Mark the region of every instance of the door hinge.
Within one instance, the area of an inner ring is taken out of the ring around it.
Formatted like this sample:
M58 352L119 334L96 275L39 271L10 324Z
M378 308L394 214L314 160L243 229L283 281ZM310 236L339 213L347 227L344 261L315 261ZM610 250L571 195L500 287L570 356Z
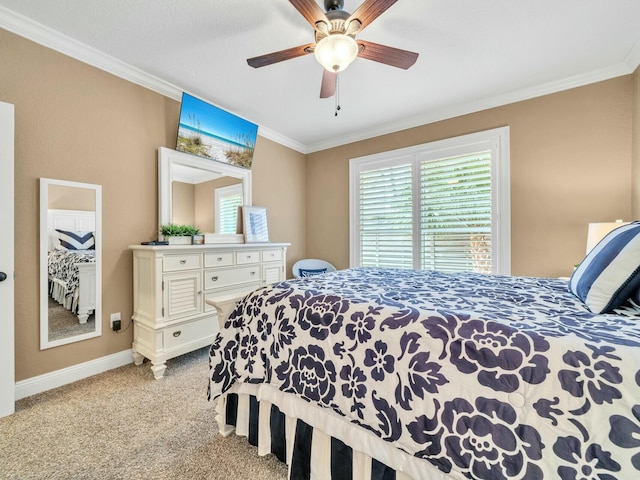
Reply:
M161 288L163 292L164 290L164 286L165 282L163 280L162 282L162 287Z
M164 312L165 310L163 306L162 311L162 317L164 317Z

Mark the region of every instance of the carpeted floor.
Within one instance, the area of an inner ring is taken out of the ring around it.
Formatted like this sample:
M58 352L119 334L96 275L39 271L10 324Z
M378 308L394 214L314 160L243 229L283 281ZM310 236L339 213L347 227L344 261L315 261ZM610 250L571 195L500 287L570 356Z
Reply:
M54 341L69 337L87 333L91 333L95 331L95 317L92 313L85 324L80 324L76 315L67 310L50 297L48 299L48 324L49 330L48 341Z
M245 439L234 435L225 438L218 434L214 418L214 405L206 399L209 349L205 348L169 361L164 379L154 380L147 361L142 366L129 365L18 401L14 415L0 419L0 479L79 479L86 480L97 479L176 480L233 479L280 480L286 478L288 468L273 456L259 457L256 448L249 445Z

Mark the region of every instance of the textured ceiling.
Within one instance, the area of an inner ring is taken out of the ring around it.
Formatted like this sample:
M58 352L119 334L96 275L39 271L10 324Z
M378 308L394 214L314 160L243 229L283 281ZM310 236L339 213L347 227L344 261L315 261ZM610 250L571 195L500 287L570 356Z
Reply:
M59 43L59 49L82 59L83 48L91 53L97 66L115 59L135 68L135 77L151 76L174 87L175 91L186 91L261 126L259 132L305 153L474 111L633 72L640 62L640 0L400 0L359 34L358 38L420 53L417 63L407 71L358 58L340 77L340 115L334 117L335 99L319 99L322 69L311 55L253 70L245 59L314 41L312 28L287 0L0 0L0 26L45 44ZM345 0L345 10L353 12L361 0Z

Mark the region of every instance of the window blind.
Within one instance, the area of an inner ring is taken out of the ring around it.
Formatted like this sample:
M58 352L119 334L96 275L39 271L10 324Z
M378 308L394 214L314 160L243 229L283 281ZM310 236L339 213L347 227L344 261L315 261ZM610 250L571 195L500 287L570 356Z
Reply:
M236 194L221 196L219 200L220 230L216 233L225 234L235 234L237 230L238 207L242 205L242 196L241 192Z
M447 158L432 160L421 160L419 156L413 162L381 168L361 171L359 182L359 218L360 266L431 269L447 272L471 271L491 273L492 267L491 230L492 226L491 151L485 151ZM414 176L419 176L419 192L413 192ZM414 229L414 212L418 210L419 225ZM419 259L414 258L414 252L419 252Z
M360 178L360 262L360 266L407 268L413 268L412 195L412 164L401 165L362 172Z
M420 247L422 268L447 272L472 271L491 274L492 268L491 244L492 208L491 177L491 151L477 153L432 161L425 161L420 163L420 187L421 191L420 208Z

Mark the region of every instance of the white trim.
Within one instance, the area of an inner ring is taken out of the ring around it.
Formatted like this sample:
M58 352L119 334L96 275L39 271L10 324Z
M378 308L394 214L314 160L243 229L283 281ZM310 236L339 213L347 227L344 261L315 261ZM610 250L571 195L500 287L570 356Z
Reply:
M133 363L132 354L132 350L130 349L110 355L44 374L24 380L15 383L15 401L55 388L113 369Z
M632 72L636 72L635 71L640 64L640 37L628 53L625 58L625 62L628 67Z
M332 138L306 146L307 154L380 136L449 119L490 109L587 85L633 73L635 70L625 62L607 68L520 90L508 93L451 106L437 110L431 110L416 116L405 118L397 122L388 123L380 127L353 133L349 135ZM640 53L637 53L635 60L627 56L629 62L636 61L640 64Z
M0 204L3 208L0 212L0 228L10 234L0 237L0 270L6 273L7 277L0 285L0 305L2 305L2 314L0 314L0 328L2 332L0 336L0 398L0 417L13 414L15 410L14 399L15 367L15 311L14 300L15 286L14 273L15 267L14 250L14 180L15 128L14 124L15 114L15 108L13 104L0 102L0 170L2 174L0 181Z
M168 224L172 222L172 171L171 166L174 164L180 165L218 174L222 176L228 176L241 179L243 187L243 205L251 205L252 199L252 179L251 170L235 166L221 162L213 161L187 153L163 147L158 147L158 227Z
M533 87L454 106L439 110L431 110L422 114L380 127L338 137L333 137L317 143L306 145L259 125L259 135L304 154L308 154L327 149L443 120L566 90L633 73L640 64L640 38L621 63L598 70ZM180 101L183 89L130 65L4 7L0 6L0 27L47 47L173 99ZM218 106L209 99L196 95L209 103ZM245 116L230 112L244 118Z
M510 275L511 269L510 174L510 128L507 126L479 132L361 157L350 159L349 164L349 247L351 267L359 266L360 248L358 240L359 224L359 177L361 171L375 169L395 165L402 161L414 164L414 170L423 160L443 158L467 153L470 149L491 150L492 164L492 230L496 235L497 241L492 243L492 271L497 274ZM419 190L414 187L414 196L419 197ZM414 211L414 227L417 217Z
M42 177L40 181L40 278L40 290L39 294L40 304L40 349L42 350L101 336L102 332L102 322L98 320L102 318L102 189L101 185L46 178ZM94 217L95 261L95 303L94 307L95 327L94 331L52 341L49 340L48 329L48 258L49 236L49 207L48 202L50 185L54 185L91 190L94 191L95 206Z

